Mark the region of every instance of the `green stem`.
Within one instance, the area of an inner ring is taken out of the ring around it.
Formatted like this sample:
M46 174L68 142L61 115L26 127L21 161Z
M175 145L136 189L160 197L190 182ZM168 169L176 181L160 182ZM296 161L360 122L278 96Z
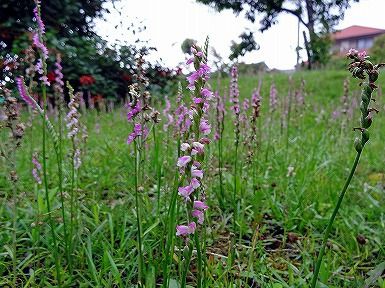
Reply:
M62 143L63 136L62 133L62 104L60 100L59 109L58 121L59 123L59 148L56 154L57 158L58 171L59 183L59 189L61 204L61 209L63 222L64 236L65 251L67 259L67 263L69 263L70 267L70 271L72 271L71 266L72 268L72 258L70 257L70 253L68 245L68 235L66 222L65 211L64 201L63 180L63 164Z
M326 229L324 234L322 246L318 256L313 276L312 281L311 288L315 288L317 283L319 271L322 263L322 259L324 255L326 246L328 241L332 226L337 214L348 187L351 181L357 167L362 151L361 152L357 152L357 154L349 175L341 192L333 212L329 221Z
M198 233L198 231L196 231L194 236L195 240L195 244L197 252L197 262L198 266L197 277L197 288L201 288L202 286L202 256L200 243Z
M238 201L237 196L237 172L238 154L238 141L236 141L235 146L235 150L234 169L234 181L233 186L234 184L233 199L233 206L234 204L233 211L233 225L234 231L235 233L236 224L237 206L238 203L236 202Z
M158 140L156 136L156 130L154 126L153 128L153 136L155 147L154 146L155 153L155 157L156 168L157 186L157 209L158 219L160 216L160 195L161 177L161 167L159 159L159 144Z
M286 130L286 161L288 157L289 144L290 132L290 126L291 114L292 96L291 91L289 91L288 108L287 122L286 125L287 125Z
M169 272L171 264L172 257L174 252L173 248L174 246L176 223L176 207L179 183L178 179L179 173L177 169L175 173L175 178L173 188L173 192L171 198L167 217L166 222L168 225L168 232L165 253L165 260L163 266L163 287L168 288L169 284L170 274ZM178 141L179 143L179 138Z
M47 159L46 146L46 127L45 123L46 113L46 105L47 101L46 90L46 86L42 84L43 106L44 104L43 111L43 117L42 144L43 167L44 185L48 215L49 225L51 229L52 239L53 237L54 251L55 265L58 283L58 286L61 287L61 279L59 262L58 253L57 241L51 213L51 206L49 196L48 182L47 171L47 164L46 157Z
M184 260L184 269L182 274L181 287L182 288L186 288L186 286L187 274L190 267L190 263L193 251L193 245L190 245L187 257Z
M222 135L220 135L220 137L218 140L218 151L219 169L219 176L220 194L220 198L219 200L220 206L223 210L224 208L224 198L223 181L222 168L223 164L222 163Z
M268 138L266 151L265 156L265 162L267 162L268 161L269 153L271 142L271 132L272 122L272 118L270 114L270 117L268 119L268 136L267 136Z
M139 196L138 181L139 173L140 175L139 167L141 160L141 156L140 149L138 149L136 141L134 141L135 165L135 175L134 179L135 183L135 201L137 218L138 240L138 251L139 255L138 260L138 285L139 287L143 287L144 281L144 264L142 241L142 227L140 203Z
M16 287L17 281L17 242L16 244L17 238L17 219L18 215L17 206L17 188L16 184L15 179L12 179L13 201L13 230L12 234L13 252L13 257L12 261L13 265L13 283L14 287ZM11 170L14 174L16 172L15 157L16 150L17 149L13 148L17 146L12 147L12 155Z
M69 253L72 253L73 247L74 219L74 197L75 177L75 165L74 161L75 155L75 151L76 147L75 146L75 141L73 137L72 139L72 143L71 172L71 178L70 199L70 230L69 237L70 241L69 246ZM69 262L70 269L71 273L73 268L72 258Z

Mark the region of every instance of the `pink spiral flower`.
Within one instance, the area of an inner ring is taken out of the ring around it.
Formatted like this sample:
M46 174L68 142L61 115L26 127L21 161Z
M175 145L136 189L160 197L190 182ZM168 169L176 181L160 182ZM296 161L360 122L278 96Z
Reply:
M203 160L205 147L210 141L206 138L201 137L207 135L211 132L211 126L208 121L203 117L210 107L209 102L213 97L213 93L205 86L205 82L209 79L210 68L203 60L204 56L202 51L197 47L192 47L193 58L188 60L188 64L194 63L194 67L198 67L192 74L187 77L188 84L187 88L192 91L195 91L190 108L190 109L180 103L176 111L176 122L182 137L184 132L190 137L186 142L182 143L180 149L184 155L178 158L177 165L180 169L182 181L178 190L178 194L183 197L184 202L192 201L197 202L196 207L189 207L188 211L195 220L187 225L178 225L176 229L176 236L187 236L194 233L198 224L203 224L204 216L204 211L209 207L198 200L200 191L204 196L203 191L204 187L202 183L204 172L201 167L200 161Z

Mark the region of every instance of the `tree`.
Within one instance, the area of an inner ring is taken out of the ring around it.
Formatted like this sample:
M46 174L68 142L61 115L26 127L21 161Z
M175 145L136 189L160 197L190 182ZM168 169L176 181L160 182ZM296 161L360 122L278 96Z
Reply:
M197 43L197 41L196 40L188 38L187 38L182 42L181 47L183 53L191 55L191 47L194 46L192 45Z
M277 23L278 16L282 13L290 14L296 17L307 29L310 40L306 46L308 54L308 61L310 65L318 60L323 58L323 54L327 43L327 37L325 37L344 16L346 9L350 7L350 2L359 2L359 0L197 0L197 1L215 8L219 11L226 9L231 9L237 15L242 12L245 12L245 17L253 23L255 23L257 13L262 15L260 31L262 32L268 29L273 25ZM320 43L325 40L323 44Z
M51 58L49 63L53 62L57 52L62 54L64 70L67 80L77 80L80 73L79 66L83 70L88 67L92 70L98 56L103 54L98 53L98 47L106 47L105 43L99 38L93 30L93 19L97 17L102 17L103 13L109 12L103 8L103 4L109 0L97 0L93 1L85 0L52 0L48 1L43 1L41 5L41 13L46 29L46 37L47 45L50 50ZM33 16L33 10L35 6L35 2L31 0L22 0L18 1L6 0L0 1L0 48L0 79L12 79L17 71L11 71L7 66L12 65L14 68L23 63L18 63L25 55L25 51L31 43L31 32L36 26ZM22 64L20 68L22 70Z
M80 77L85 76L92 76L94 83L86 88L94 95L98 95L107 98L118 98L123 97L127 94L128 86L133 80L132 76L136 68L136 59L139 53L147 54L154 49L138 39L133 43L122 42L111 47L108 43L95 33L93 20L98 17L103 17L103 13L110 13L102 7L104 3L118 0L44 0L41 6L42 16L46 29L45 41L50 52L48 64L48 72L52 72L54 68L55 54L60 53L62 57L63 72L65 80L69 80L75 89L81 89ZM10 0L0 0L0 84L7 82L8 87L13 87L12 78L26 70L21 59L25 56L25 52L31 43L31 32L36 26L33 17L34 0L24 0L16 1ZM166 81L170 79L175 75L162 67L147 63L147 73L150 78L150 82L160 89L166 86ZM137 27L133 23L130 28L133 34L143 31L146 27ZM47 88L49 93L51 88Z
M254 50L258 50L259 49L259 45L257 44L255 40L252 32L243 32L239 37L241 40L240 44L233 41L231 47L230 46L231 53L229 57L230 61L236 59L240 56L244 56L247 52L250 52Z
M385 58L385 35L382 35L376 38L372 47L370 50L371 58L371 62L373 59L373 62L378 63L384 62Z
M56 31L59 37L68 37L76 34L80 36L91 36L95 35L93 28L93 19L100 17L106 12L110 12L103 8L103 4L109 0L49 0L42 3L41 8L41 12L47 30L52 30ZM30 0L22 0L18 1L8 0L2 0L0 4L0 42L6 45L10 45L17 38L25 33L29 28L34 26L32 15L32 11L34 7L34 1Z

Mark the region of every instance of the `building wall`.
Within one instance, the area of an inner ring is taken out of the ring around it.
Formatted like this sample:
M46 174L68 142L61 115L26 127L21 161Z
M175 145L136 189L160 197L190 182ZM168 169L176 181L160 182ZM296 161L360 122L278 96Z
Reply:
M333 45L332 52L338 54L344 54L351 48L353 48L359 50L365 50L370 49L373 45L375 37L371 36L367 37L363 37L350 39L339 40Z
M353 48L359 50L366 50L370 49L373 45L376 38L385 34L376 34L378 35L373 35L361 37L349 38L351 39L338 40L333 43L331 51L334 54L343 55L347 53L350 48Z

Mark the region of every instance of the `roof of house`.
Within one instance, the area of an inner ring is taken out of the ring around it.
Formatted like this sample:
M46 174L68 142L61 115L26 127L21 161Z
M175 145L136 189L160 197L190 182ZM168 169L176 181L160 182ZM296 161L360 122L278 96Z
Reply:
M385 30L383 29L374 28L355 25L354 25L338 31L334 33L333 32L332 39L336 40L340 40L359 37L376 35L385 33Z

